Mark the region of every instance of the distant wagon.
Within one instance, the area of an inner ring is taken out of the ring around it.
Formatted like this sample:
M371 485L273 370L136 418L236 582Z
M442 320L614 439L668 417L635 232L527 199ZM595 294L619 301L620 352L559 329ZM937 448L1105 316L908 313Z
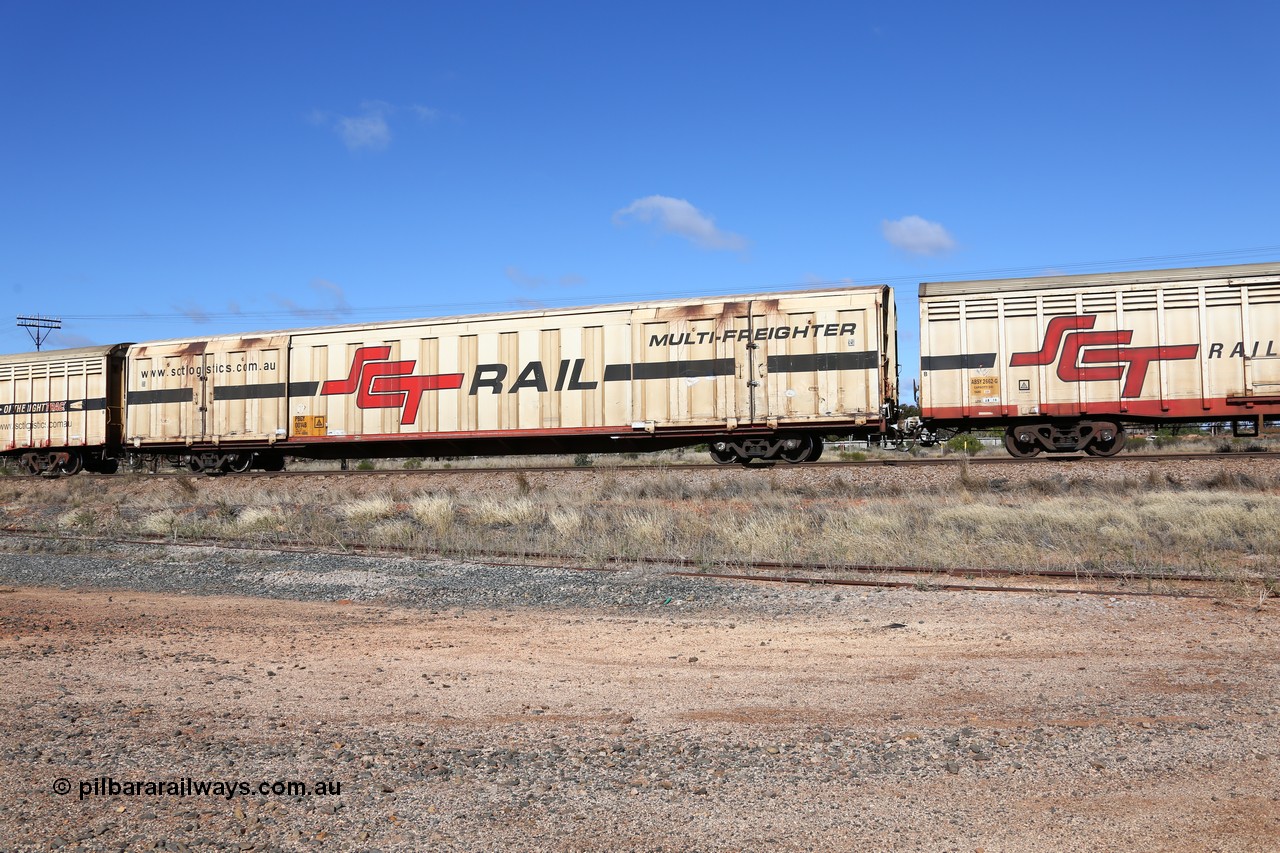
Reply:
M1280 416L1280 264L1256 264L1205 268L981 281L928 283L920 285L922 417L930 430L1004 428L1006 449L1016 457L1081 450L1094 455L1112 456L1123 447L1126 423L1231 422L1238 435L1256 435L1265 419Z
M0 454L19 458L25 470L34 473L52 469L74 474L83 468L98 473L113 473L118 467L117 457L122 441L124 417L122 383L126 345L117 345L0 356Z

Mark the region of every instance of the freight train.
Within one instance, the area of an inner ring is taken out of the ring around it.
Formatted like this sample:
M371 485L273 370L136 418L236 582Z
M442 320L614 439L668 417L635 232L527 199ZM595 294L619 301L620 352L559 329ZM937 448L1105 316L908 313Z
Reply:
M1112 456L1124 446L1126 424L1225 422L1245 436L1280 416L1280 263L1221 267L925 284L920 285L920 416L900 418L896 311L892 288L873 286L438 318L136 343L0 356L0 452L32 473L115 472L123 459L167 460L204 473L281 469L287 457L318 458L628 452L706 444L717 463L816 461L831 435L929 443L960 431L1004 429L1006 449L1017 458L1062 451Z

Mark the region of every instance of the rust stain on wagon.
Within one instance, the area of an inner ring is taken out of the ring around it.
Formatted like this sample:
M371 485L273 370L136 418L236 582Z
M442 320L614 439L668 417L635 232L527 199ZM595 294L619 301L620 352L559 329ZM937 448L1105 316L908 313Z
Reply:
M779 310L780 300L775 298L749 301L728 301L720 303L706 303L674 306L659 309L655 313L655 319L670 321L706 319L718 320L722 324L731 324L734 319L747 314L749 309L753 315L766 314L777 314Z
M712 319L718 316L714 305L702 304L695 305L683 305L658 309L655 313L655 318L661 320L681 320Z

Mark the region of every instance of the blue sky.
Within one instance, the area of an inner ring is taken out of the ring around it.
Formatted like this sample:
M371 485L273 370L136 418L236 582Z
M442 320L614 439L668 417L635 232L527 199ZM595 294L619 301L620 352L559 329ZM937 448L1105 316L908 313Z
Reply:
M63 346L469 312L794 288L849 281L894 285L901 314L905 385L916 375L915 283L927 280L1280 260L1280 69L1273 56L1280 6L1270 3L782 3L436 2L100 3L0 0L0 288L10 312L61 316L66 328L49 343ZM0 352L31 350L26 332L3 319Z

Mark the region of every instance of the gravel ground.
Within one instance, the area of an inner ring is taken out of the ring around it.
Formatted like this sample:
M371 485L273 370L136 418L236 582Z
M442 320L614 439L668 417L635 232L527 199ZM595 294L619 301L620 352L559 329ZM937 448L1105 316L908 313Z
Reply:
M8 721L0 740L7 781L0 794L0 843L11 849L672 850L1280 850L1280 605L1254 602L767 587L667 576L644 570L609 574L434 561L151 547L88 553L51 553L46 542L0 539L0 637ZM257 787L290 779L313 786L305 797ZM229 789L201 794L181 787L220 781ZM340 794L316 794L318 782L341 785Z

